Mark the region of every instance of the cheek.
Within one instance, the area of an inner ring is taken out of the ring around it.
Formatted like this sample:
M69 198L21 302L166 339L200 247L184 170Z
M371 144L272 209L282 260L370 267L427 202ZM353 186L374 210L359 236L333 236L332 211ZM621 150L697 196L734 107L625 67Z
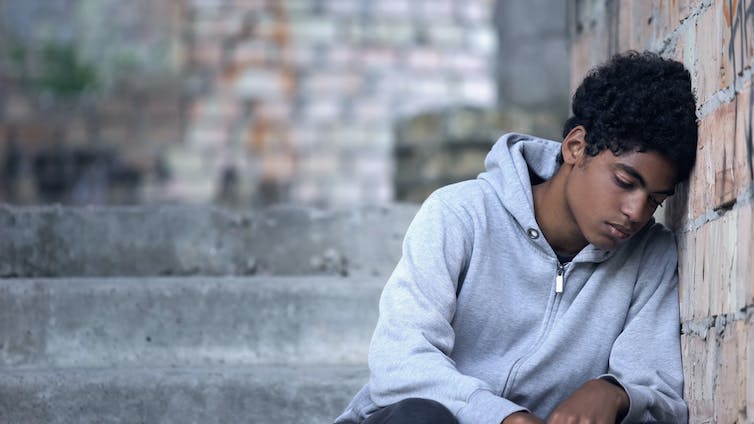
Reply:
M584 231L600 212L603 207L602 203L604 202L606 196L605 189L598 184L586 174L572 185L570 186L569 201L573 216L577 224Z
M582 197L579 206L580 214L583 219L591 221L602 221L611 217L620 210L621 194L616 186L611 181L604 179L592 180L589 184L584 186L585 193ZM594 222L589 223L594 224Z

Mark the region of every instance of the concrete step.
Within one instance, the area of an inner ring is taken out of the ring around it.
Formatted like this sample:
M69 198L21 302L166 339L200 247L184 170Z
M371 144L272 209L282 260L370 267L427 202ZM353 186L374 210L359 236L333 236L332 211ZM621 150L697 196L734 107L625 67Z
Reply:
M365 364L369 341L377 319L379 294L384 283L382 278L322 276L313 277L198 277L10 279L0 280L0 366L21 369L68 367L239 366L266 364Z
M15 370L0 372L0 419L4 423L182 423L240 423L269 424L276 423L329 424L343 410L350 399L367 379L366 367L318 367L286 367L216 368L194 369L80 369L23 371Z
M116 276L203 275L380 275L384 277L390 272L400 256L402 236L417 209L417 205L397 204L383 207L366 207L352 211L322 211L295 207L279 208L244 214L207 206L68 207L0 207L0 277Z

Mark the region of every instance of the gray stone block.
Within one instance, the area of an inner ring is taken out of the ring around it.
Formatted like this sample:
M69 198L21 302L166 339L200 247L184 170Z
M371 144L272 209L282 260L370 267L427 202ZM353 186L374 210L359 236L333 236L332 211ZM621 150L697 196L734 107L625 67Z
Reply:
M211 277L121 278L13 279L0 280L0 368L36 369L70 367L105 367L240 366L267 364L366 364L367 348L377 320L379 295L384 281L379 278L322 277Z
M206 206L102 207L73 208L0 206L0 277L114 276L205 275L364 275L387 276L399 259L403 235L417 209L415 205L404 204L379 207L367 207L351 211L325 212L313 209L287 207L242 214Z
M4 423L46 423L50 424L75 423L251 423L261 424L282 423L320 424L332 423L367 378L366 366L336 367L268 367L185 369L150 369L106 370L84 369L31 371L5 371L0 374L0 417Z

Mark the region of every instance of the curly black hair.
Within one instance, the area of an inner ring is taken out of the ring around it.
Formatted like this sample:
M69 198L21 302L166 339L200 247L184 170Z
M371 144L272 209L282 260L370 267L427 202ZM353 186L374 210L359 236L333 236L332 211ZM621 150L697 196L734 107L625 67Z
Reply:
M696 103L692 88L690 74L680 62L662 58L657 53L629 51L614 56L606 63L590 71L576 91L572 100L573 116L564 123L563 138L576 126L581 125L586 129L587 155L594 156L608 148L616 155L626 152L639 151L656 151L675 163L678 171L678 180L682 181L688 178L696 158L698 123L695 111ZM562 165L562 155L558 155L558 162Z

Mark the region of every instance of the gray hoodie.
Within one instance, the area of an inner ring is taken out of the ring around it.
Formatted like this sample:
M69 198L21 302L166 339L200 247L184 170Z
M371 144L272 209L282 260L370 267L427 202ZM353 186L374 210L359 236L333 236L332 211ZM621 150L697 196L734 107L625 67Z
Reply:
M652 222L612 253L588 244L567 266L562 266L536 223L533 207L530 172L545 180L555 175L560 143L509 133L499 139L485 160L486 171L476 179L441 188L428 198L412 222L405 237L402 258L385 286L380 302L380 315L369 351L370 379L336 422L359 422L377 409L410 397L433 399L445 405L464 424L498 424L515 411L529 411L545 419L557 405L589 379L605 378L625 389L631 401L625 422L687 422L687 408L681 397L682 385L677 284L677 251L673 235L660 224Z

